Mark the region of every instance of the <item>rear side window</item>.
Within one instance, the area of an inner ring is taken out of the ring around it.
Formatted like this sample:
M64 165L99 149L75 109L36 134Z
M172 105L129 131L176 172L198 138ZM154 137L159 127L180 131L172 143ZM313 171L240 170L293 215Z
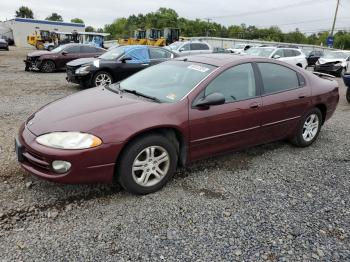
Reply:
M158 48L150 48L149 51L150 55L150 59L166 59L171 58L171 53L165 50Z
M250 63L238 65L227 70L222 73L211 82L206 88L205 92L205 96L206 96L212 93L219 93L223 94L225 98L225 102L228 103L237 101L244 100L256 97L256 92L255 77L253 69Z
M297 50L292 50L294 56L297 56L301 55L301 52Z
M261 73L264 89L264 94L270 94L284 91L297 88L299 87L299 82L297 74L295 71L284 66L279 65L270 63L257 63L259 69Z
M81 48L81 52L84 53L93 53L97 52L97 49L93 47L86 46L82 46Z
M284 56L287 57L291 57L295 56L294 50L288 49L284 49Z
M65 49L63 50L69 53L80 53L80 46L70 46L72 47L68 47Z
M209 48L206 44L198 43L191 43L191 50L209 50Z

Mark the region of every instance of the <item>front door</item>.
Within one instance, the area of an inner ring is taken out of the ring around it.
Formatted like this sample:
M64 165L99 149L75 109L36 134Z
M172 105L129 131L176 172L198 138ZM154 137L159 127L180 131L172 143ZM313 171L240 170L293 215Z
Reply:
M213 106L208 108L192 107L189 110L190 140L190 156L192 160L207 156L213 154L240 148L260 143L259 135L260 125L261 98L256 86L255 75L252 65L249 63L239 65L235 66L225 71L211 81L195 100L213 93L221 93L225 98L225 104Z

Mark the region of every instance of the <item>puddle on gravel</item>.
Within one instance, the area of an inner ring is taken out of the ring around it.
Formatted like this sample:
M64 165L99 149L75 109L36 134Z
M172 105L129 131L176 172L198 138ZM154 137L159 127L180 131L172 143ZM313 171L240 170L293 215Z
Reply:
M184 190L193 194L200 195L208 199L215 199L226 200L227 198L224 193L225 192L220 192L209 189L203 188L196 188L189 185L183 182L182 187Z

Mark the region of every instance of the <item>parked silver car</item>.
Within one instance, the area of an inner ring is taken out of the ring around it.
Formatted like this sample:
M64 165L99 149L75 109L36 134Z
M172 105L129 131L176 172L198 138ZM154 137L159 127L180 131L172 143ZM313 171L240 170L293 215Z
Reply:
M177 41L167 46L167 48L177 53L181 56L185 56L199 54L213 53L213 49L212 48L208 43L200 41Z

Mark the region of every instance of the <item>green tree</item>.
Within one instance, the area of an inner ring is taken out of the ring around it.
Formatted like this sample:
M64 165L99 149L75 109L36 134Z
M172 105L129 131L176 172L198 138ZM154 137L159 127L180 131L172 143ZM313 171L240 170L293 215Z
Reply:
M32 19L34 18L33 11L29 8L25 6L21 6L16 12L15 16L17 17L24 18L32 18Z
M78 18L74 18L70 20L72 21L70 22L75 23L79 23L84 24L84 21L82 19Z
M52 13L50 16L46 17L45 21L46 20L54 21L58 21L62 22L63 20L62 16L56 13Z
M86 32L95 32L95 31L94 27L90 26L87 26L85 29Z

